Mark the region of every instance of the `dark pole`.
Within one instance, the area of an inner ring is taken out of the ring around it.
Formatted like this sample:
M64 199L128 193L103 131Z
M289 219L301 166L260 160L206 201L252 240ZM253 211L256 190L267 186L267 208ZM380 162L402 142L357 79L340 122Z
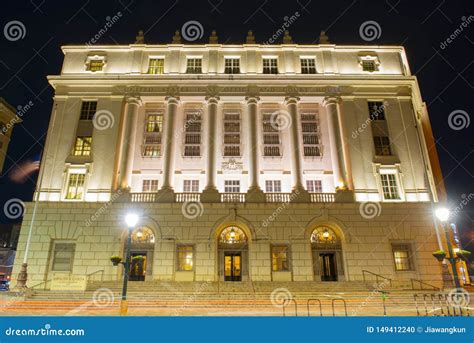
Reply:
M456 289L457 288L461 288L457 272L456 264L456 260L454 254L453 248L452 246L447 224L443 222L442 225L445 233L448 249L449 255L449 259L448 259L451 264L452 268L454 281Z
M131 252L131 248L132 232L133 228L129 228L128 231L126 250L126 255L124 263L123 261L124 269L123 286L122 291L121 312L122 316L126 314L128 310L127 293L127 289L129 277L130 267Z

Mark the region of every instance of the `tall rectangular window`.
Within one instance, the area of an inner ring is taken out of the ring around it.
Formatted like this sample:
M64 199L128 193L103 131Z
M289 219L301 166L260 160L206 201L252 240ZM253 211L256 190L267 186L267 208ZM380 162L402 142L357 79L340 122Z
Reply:
M72 270L75 250L76 244L74 243L55 243L54 246L52 258L52 271L59 272L71 272Z
M278 59L276 58L263 58L263 73L266 74L278 74Z
M383 102L377 102L368 102L368 106L370 118L372 121L377 120L385 120L385 106Z
M322 193L322 181L320 180L306 180L307 191L311 193Z
M289 259L288 246L284 246L276 245L272 247L272 271L289 271Z
M149 61L148 74L164 74L164 59L162 58L150 58Z
M392 155L390 145L390 141L388 137L384 136L374 136L373 139L374 140L375 154L378 156L388 156Z
M196 193L199 192L199 180L184 180L183 183L183 191L186 192Z
M240 193L240 181L238 180L225 180L224 183L224 192L227 193Z
M263 112L263 144L264 156L269 157L275 157L280 156L280 130L278 129L277 122L273 116L275 116L275 111L270 112Z
M85 174L74 173L70 173L69 176L67 186L66 199L76 200L80 200L82 199L84 194L84 190Z
M397 178L396 174L380 174L382 187L383 196L385 200L400 200L400 196L397 182Z
M81 120L92 120L96 112L97 106L97 102L95 101L83 101L81 106L80 119Z
M225 71L223 71L227 74L239 74L240 72L240 59L238 58L225 58Z
M267 193L281 193L281 181L279 180L266 180L265 183L265 188Z
M144 134L142 150L142 157L157 157L161 156L161 147L163 127L163 112L159 111L147 111L144 128Z
M228 157L241 156L240 148L241 136L241 132L240 111L230 110L224 110L224 156Z
M201 74L202 72L202 58L188 58L187 61L187 66L186 73L191 74Z
M158 190L158 180L154 179L147 179L142 181L142 192L157 192Z
M303 142L303 152L304 156L312 157L321 156L321 148L319 134L319 128L318 111L303 111L301 114L302 140Z
M73 149L72 155L75 156L90 156L91 151L92 137L90 136L77 136L76 139Z
M410 246L407 244L392 244L392 249L395 265L395 269L398 271L403 271L412 270L412 260Z
M184 157L197 157L201 156L201 149L200 151L201 143L201 134L202 118L200 110L186 110L185 113L186 122L184 126L185 135L184 140Z
M304 74L316 74L316 62L314 58L302 58L300 59L301 67L301 73Z
M177 248L177 270L180 271L191 271L193 270L194 260L193 253L194 255L194 246L190 245L179 245Z

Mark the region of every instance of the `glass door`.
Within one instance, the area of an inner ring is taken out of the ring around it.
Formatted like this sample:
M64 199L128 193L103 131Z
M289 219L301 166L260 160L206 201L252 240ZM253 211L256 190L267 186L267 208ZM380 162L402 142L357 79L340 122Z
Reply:
M224 252L224 281L241 281L241 252Z
M335 254L333 253L323 253L325 254L320 254L321 272L321 281L337 281L337 276L336 265Z

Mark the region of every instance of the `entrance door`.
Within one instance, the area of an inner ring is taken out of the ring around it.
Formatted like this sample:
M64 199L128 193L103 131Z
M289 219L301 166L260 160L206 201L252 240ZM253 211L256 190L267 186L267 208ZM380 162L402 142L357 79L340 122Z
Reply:
M147 260L147 252L132 252L131 255L129 279L131 281L143 281L145 280Z
M241 272L241 252L224 252L224 281L241 281L242 277Z
M336 263L335 254L333 253L322 253L324 254L320 254L321 269L321 281L337 281L337 276Z

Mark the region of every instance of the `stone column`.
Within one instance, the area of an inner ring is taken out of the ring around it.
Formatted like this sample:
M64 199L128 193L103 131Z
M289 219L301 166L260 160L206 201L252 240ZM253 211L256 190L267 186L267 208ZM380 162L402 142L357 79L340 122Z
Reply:
M215 96L210 96L206 98L208 106L207 107L207 114L208 128L206 144L207 142L207 181L206 186L201 196L201 202L220 202L220 196L216 186L216 136L217 114L219 97Z
M340 111L339 107L341 102L341 97L328 96L323 100L323 105L326 108L329 131L329 138L331 154L331 158L333 170L334 182L336 186L336 201L340 201L344 202L349 201L353 201L353 192L348 189L348 181L344 155L344 146L343 137L341 131L341 124L339 119L340 115Z
M133 165L135 150L135 144L137 125L138 110L142 103L140 97L136 96L128 96L125 98L126 104L124 126L121 145L122 149L121 154L121 159L119 173L119 187L123 190L129 192L131 185L131 180Z
M172 179L174 155L174 150L175 120L178 104L179 106L179 98L170 96L166 98L167 104L166 117L165 115L164 122L165 126L164 135L162 138L163 162L163 183L158 193L157 202L175 202L173 186L171 184Z
M259 98L255 96L250 96L246 98L248 108L248 112L247 116L249 124L249 144L248 148L249 158L248 157L249 165L249 187L246 199L247 202L265 202L265 195L259 186L259 165L258 161L259 157L258 134L258 127L259 123L258 116L258 104Z
M298 195L292 202L309 202L309 194L302 185L302 173L301 150L300 130L299 132L300 123L298 115L298 105L299 98L294 96L285 97L285 103L286 103L289 116L290 128L289 126L290 134L290 154L292 170L293 186L292 191Z

